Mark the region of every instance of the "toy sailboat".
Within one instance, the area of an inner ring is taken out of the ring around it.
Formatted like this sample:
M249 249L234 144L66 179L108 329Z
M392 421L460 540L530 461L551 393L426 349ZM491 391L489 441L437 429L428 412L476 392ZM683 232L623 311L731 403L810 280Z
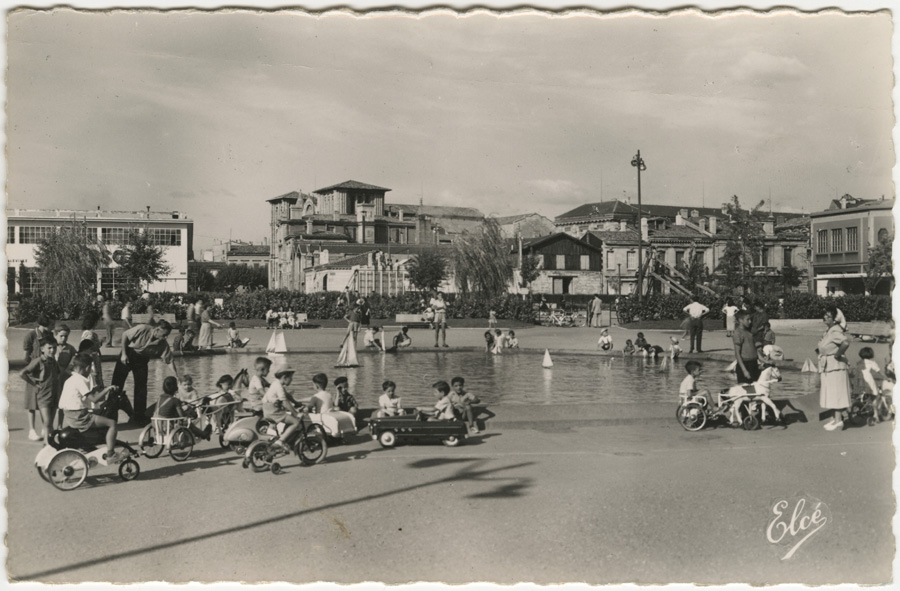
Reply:
M658 371L660 372L664 372L668 370L669 358L668 356L664 356L663 359Z
M356 350L355 339L352 334L348 334L345 338L343 343L341 349L337 363L334 367L359 367Z
M275 331L272 335L266 347L266 353L273 354L282 354L287 353L287 350L283 333L279 331Z
M542 365L545 368L551 368L553 367L553 363L548 349L545 349L545 352L543 360Z
M800 372L806 372L815 373L818 371L817 367L810 359L806 359L802 368Z
M734 361L726 367L726 372L736 373L737 361Z

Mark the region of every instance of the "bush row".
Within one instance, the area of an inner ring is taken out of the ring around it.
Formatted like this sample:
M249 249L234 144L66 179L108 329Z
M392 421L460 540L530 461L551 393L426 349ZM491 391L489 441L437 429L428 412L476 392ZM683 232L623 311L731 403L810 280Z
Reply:
M189 294L151 293L149 300L138 300L132 304L132 313L144 313L148 304L152 304L158 313L173 313L179 320L184 319L187 303L202 299L209 304L221 299L222 304L213 308L216 318L263 319L267 310L292 310L297 313L306 313L310 320L341 319L347 313L339 292L305 294L288 290L259 290L239 293L193 292ZM843 311L848 320L858 322L891 320L891 296L873 296L851 295L832 298L803 293L795 293L783 298L773 295L754 296L753 300L763 300L770 318L820 318L826 306L833 303ZM486 318L492 308L499 318L529 322L533 319L533 306L541 296L527 297L508 295L491 299L475 294L446 294L449 318ZM634 297L623 297L614 305L610 297L604 297L604 306L615 305L620 322L627 323L638 319L655 320L678 319L683 317L683 309L691 300L680 294L646 296L640 305ZM39 295L21 298L14 319L21 323L35 321L42 312L53 318L80 318L91 309L99 311L94 301L87 299L74 310L60 310L48 305ZM422 311L426 297L415 291L394 296L372 296L369 301L372 319L392 318L399 313L417 313ZM710 309L709 319L723 319L724 297L704 293L698 300ZM592 296L566 296L565 305L570 310L585 308ZM544 296L548 303L562 304L562 296L556 294ZM111 313L118 319L121 309L121 302L112 302Z

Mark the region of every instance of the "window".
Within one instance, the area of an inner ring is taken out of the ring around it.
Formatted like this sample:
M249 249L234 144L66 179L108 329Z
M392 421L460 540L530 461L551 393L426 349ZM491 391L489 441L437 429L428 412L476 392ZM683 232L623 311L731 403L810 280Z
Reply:
M19 233L19 243L24 244L35 244L39 243L49 236L54 230L54 228L50 226L21 226Z
M827 230L819 230L817 233L817 253L828 253L828 239Z
M611 250L607 252L607 261L606 268L611 269L615 268L616 265L615 260L615 252Z
M571 277L554 277L552 280L552 293L557 294L566 294L570 293L570 286L572 279Z
M685 252L680 250L675 250L675 267L680 268L684 263L684 258Z
M626 268L629 270L637 270L637 253L634 251L628 251L626 259Z
M853 252L857 252L859 248L858 235L858 227L847 227L847 251Z
M26 267L22 266L20 269L20 283L21 293L25 295L30 295L39 292L41 287L39 274L36 268L32 267Z
M129 228L105 228L105 227L101 229L101 241L105 244L123 245L128 243Z
M101 270L101 291L111 292L112 290L131 289L132 285L124 276L119 268L106 268Z
M831 233L832 245L832 252L843 252L843 231L842 227L837 229L832 229Z
M15 226L9 225L8 224L7 237L7 244L11 244L15 243Z
M588 255L581 255L580 258L580 269L583 270L590 270L590 256Z
M556 255L555 257L556 267L554 268L561 270L566 268L565 257L565 255Z
M181 230L179 229L163 228L165 229L148 229L147 232L152 244L159 246L181 246Z
M758 253L755 253L753 257L753 265L757 267L768 267L769 252L769 248L761 248Z
M793 247L785 246L783 249L783 266L785 267L789 266L793 266Z

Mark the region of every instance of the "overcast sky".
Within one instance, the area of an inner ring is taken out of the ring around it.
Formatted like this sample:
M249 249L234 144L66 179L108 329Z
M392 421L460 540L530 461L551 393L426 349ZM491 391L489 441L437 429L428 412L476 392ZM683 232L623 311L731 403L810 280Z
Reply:
M771 197L774 209L815 211L845 192L863 198L893 197L891 20L888 14L755 15L747 12L709 18L694 12L655 17L631 13L609 16L477 15L459 18L445 12L417 18L399 15L359 18L337 14L317 18L297 13L83 13L59 11L12 13L8 21L8 207L180 210L195 219L195 248L208 247L214 239L260 240L268 235L269 211L265 200L292 190L312 190L351 179L391 188L387 201L477 207L486 214L507 215L534 210L552 218L582 203L636 196L636 177L630 161L639 148L649 169L642 175L643 200L649 203L717 206L736 193L746 204Z

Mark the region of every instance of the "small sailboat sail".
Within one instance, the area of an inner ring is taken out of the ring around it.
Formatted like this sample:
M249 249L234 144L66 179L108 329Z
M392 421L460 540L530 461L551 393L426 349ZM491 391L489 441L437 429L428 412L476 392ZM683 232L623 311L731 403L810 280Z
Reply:
M355 339L349 334L344 340L338 359L337 363L335 367L358 367L359 365L356 352Z
M551 368L553 367L553 363L548 349L545 349L545 352L543 360L542 365L545 368Z
M287 350L283 333L279 331L275 331L272 335L266 347L266 353L271 353L280 354L287 353Z

